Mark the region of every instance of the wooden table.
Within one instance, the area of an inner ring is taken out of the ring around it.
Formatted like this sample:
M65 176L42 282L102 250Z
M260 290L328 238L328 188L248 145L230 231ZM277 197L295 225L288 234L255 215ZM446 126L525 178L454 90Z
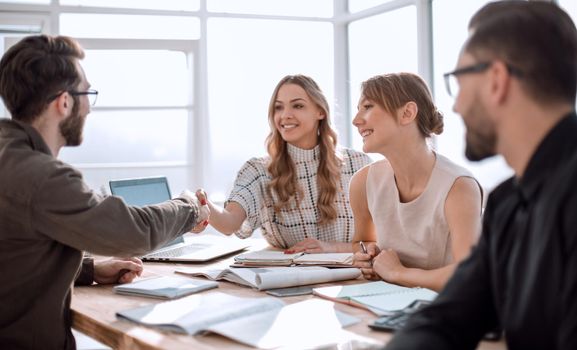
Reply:
M87 287L76 287L73 294L72 303L73 327L82 332L115 349L251 349L249 347L218 335L212 334L193 336L177 334L135 324L126 320L117 319L115 315L117 311L163 301L150 298L129 296L114 294L111 285L94 285ZM390 340L391 333L371 330L367 325L374 321L377 317L368 311L343 304L337 303L335 308L358 318L362 321L345 329L363 337L373 343L353 343L343 348L376 348ZM190 266L223 268L228 266L232 261L232 257L226 257L207 264L145 263L145 270L142 277L149 277L161 275L172 275L177 266ZM265 296L264 292L227 282L219 282L219 288L203 292L209 293L215 290L237 296L246 297ZM482 342L478 348L486 350L506 348L504 341L498 342ZM317 297L311 295L282 298L285 303L289 304ZM267 244L261 239L251 241L251 246L255 249L260 249ZM361 283L365 281L360 279L352 281L342 282L338 284ZM329 284L317 285L324 286Z

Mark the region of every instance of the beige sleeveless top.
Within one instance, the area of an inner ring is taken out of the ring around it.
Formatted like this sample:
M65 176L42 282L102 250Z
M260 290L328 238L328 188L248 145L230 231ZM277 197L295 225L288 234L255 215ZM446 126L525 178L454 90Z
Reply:
M369 167L366 186L368 205L376 229L378 246L382 249L391 248L397 252L401 261L405 266L425 269L433 269L445 266L453 261L450 232L445 216L445 201L449 192L458 177L472 177L471 173L464 168L457 165L442 155L436 154L436 160L433 170L426 187L419 197L408 203L401 203L392 168L389 162L385 159L374 163Z

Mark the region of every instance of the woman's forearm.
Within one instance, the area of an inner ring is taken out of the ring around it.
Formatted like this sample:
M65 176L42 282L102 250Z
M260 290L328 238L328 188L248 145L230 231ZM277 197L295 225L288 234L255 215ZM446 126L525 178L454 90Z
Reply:
M415 268L405 268L393 274L393 275L388 282L389 282L409 287L421 287L431 289L439 292L445 285L454 272L457 264L455 263L440 268L431 270L427 270Z
M218 206L208 200L208 204L210 208L210 215L209 222L213 228L226 235L231 235L239 230L245 218L244 210L235 203L231 203L225 208Z

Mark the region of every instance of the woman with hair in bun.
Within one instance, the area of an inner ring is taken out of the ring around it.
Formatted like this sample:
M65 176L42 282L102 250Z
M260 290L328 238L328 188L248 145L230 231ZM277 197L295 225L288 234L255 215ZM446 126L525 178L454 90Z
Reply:
M438 291L442 289L452 274L457 264L466 257L477 240L480 227L482 204L482 189L470 172L437 153L429 146L428 139L433 134L440 134L443 130L443 117L434 104L426 84L419 76L408 73L378 75L362 83L358 112L353 121L363 139L363 152L382 154L386 158L373 163L356 172L350 183L350 203L354 214L355 232L353 240L355 265L361 269L365 278L374 280L379 279L408 287L421 286Z

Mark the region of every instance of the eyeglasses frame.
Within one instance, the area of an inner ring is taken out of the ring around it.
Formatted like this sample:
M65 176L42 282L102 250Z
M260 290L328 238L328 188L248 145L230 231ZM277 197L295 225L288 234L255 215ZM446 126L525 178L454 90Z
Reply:
M449 95L449 96L453 96L450 86L450 76L458 77L457 76L465 74L480 73L488 69L495 61L489 61L487 62L482 62L467 66L459 68L453 71L443 74L443 76L445 83L445 87ZM513 66L509 64L506 64L507 69L510 74L518 77L522 77L522 71Z
M65 92L67 92L72 96L83 96L81 95L91 96L89 95L95 96L94 101L90 102L90 98L89 101L91 106L94 106L97 100L98 95L98 91L94 89L87 89L86 91L82 91L70 90L62 91L52 96L48 99L48 103L49 103L58 97Z

